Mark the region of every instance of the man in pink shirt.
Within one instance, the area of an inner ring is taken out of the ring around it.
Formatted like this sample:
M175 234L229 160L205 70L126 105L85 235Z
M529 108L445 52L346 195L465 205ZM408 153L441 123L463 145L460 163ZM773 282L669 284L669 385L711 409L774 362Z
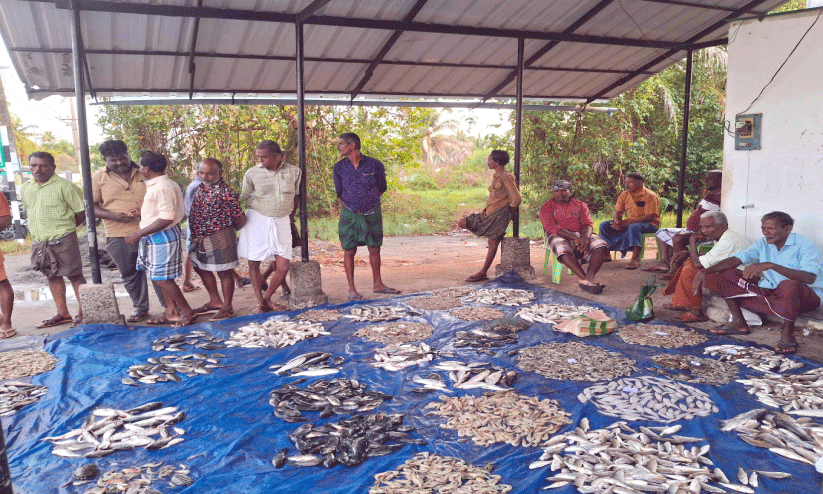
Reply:
M598 236L593 236L593 223L588 206L581 201L571 197L572 185L567 181L557 180L552 182L553 198L542 205L539 211L539 217L548 238L547 242L559 261L568 267L579 279L578 284L581 289L592 294L601 294L604 286L594 281L595 276L608 254L608 245ZM584 271L580 261L589 263L588 271Z

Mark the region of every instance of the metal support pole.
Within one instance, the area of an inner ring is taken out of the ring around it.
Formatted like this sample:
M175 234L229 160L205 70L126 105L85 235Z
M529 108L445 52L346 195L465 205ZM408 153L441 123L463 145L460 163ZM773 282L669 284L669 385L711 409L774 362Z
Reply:
M307 212L307 185L305 147L305 121L304 76L303 65L304 59L303 26L302 22L295 23L296 35L296 63L297 113L298 127L297 131L298 147L298 162L301 173L301 179L299 192L300 198L301 247L301 256L303 262L309 262L308 241Z
M676 224L677 228L681 228L683 224L683 215L685 187L686 159L688 144L690 105L692 70L692 50L687 51L687 60L685 80L685 90L683 108L683 119L680 158L680 166L679 175L677 220Z
M516 183L519 189L520 183L521 145L522 127L523 99L524 50L524 38L519 38L517 48L518 63L517 70L516 116L515 127L515 143L514 172ZM519 206L515 211L513 217L513 238L519 238Z
M74 78L77 109L80 160L83 182L86 207L86 220L92 279L93 283L98 284L102 283L98 254L98 247L95 221L90 162L88 147L88 132L85 102L85 83L83 71L83 61L85 57L81 40L80 11L72 0L72 21L71 25L72 35L73 73Z

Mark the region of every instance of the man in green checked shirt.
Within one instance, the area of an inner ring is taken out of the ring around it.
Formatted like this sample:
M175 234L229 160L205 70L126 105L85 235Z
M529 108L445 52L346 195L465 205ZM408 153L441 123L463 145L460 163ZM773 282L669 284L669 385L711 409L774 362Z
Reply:
M67 306L64 277L68 278L72 285L79 304L79 285L86 283L83 273L76 228L85 221L85 209L81 190L74 184L56 175L56 167L53 155L46 152L35 152L29 156L29 165L33 179L22 185L21 192L23 206L27 213L29 230L33 238L32 251L32 267L46 275L57 310L57 315L43 321L37 328L46 328L70 322L75 326L82 323L82 308L78 308L78 314L73 320Z

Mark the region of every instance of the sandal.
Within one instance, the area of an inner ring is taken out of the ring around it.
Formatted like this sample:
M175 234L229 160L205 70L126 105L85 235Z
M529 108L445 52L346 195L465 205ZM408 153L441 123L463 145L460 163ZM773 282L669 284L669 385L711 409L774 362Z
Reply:
M172 322L172 327L176 327L175 328L187 326L194 323L198 317L196 313L191 316L187 318L182 316L176 321Z
M235 312L232 310L227 310L221 309L213 315L208 321L217 321L229 318L234 316Z
M475 274L465 279L466 282L476 282L487 281L489 278L485 275Z
M174 321L168 320L164 313L163 315L153 318L149 318L146 322L147 324L152 325L159 325L170 324Z
M127 322L131 323L135 323L143 321L148 315L148 312L136 311L130 315L126 320Z
M64 316L56 315L42 322L35 328L40 329L52 327L64 324L74 320L69 316Z
M589 293L597 295L602 293L604 286L598 283L592 285L586 284L582 284L578 283L579 288Z
M697 315L691 312L684 312L681 316L677 317L676 320L683 323L696 323L709 321L708 317L704 315Z
M256 306L255 309L250 312L251 315L255 315L262 314L269 312L271 310L269 306L264 306L266 307L260 306Z
M82 315L79 314L73 318L71 326L72 328L80 326L83 324L83 319Z
M640 262L638 261L630 261L625 267L625 269L630 270L634 270L639 268L640 266Z
M677 306L671 303L663 304L663 308L669 310L681 312L685 312L690 311L688 307L681 306Z
M208 303L206 303L192 310L196 314L201 314L214 311L218 311L221 310L221 307L210 307Z
M715 335L746 335L751 333L747 326L742 332L739 328L728 325L723 325L715 328L709 329L709 332Z
M13 337L17 335L17 331L14 329L8 329L10 330L5 330L1 332L0 333L0 339L4 339Z
M777 346L773 350L780 354L788 355L795 354L798 349L798 343L796 342L789 344L779 341Z

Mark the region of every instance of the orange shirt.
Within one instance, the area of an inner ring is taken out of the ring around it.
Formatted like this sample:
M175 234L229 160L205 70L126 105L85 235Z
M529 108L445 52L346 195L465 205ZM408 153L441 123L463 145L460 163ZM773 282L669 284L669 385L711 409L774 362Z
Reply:
M644 187L639 192L633 193L627 190L622 192L617 200L616 211L621 211L625 212L625 219L634 220L646 215L654 215L649 223L653 224L656 228L660 224L659 210L659 200L657 195L653 192ZM641 206L637 203L645 203Z
M128 213L133 210L140 210L146 193L145 177L136 168L132 168L130 179L126 181L114 172L109 172L105 169L96 172L92 177L93 200L95 204L108 211L119 213ZM124 237L140 229L138 220L128 223L124 223L112 220L102 219L108 237Z

